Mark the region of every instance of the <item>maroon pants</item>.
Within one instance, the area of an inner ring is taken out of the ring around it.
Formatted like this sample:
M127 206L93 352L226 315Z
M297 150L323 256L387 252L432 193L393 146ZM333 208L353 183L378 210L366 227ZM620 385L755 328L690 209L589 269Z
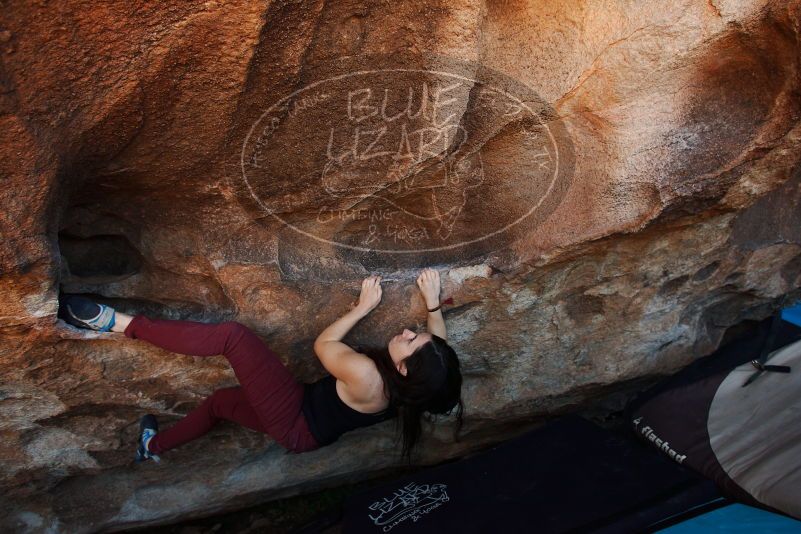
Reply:
M246 327L236 321L213 324L190 321L151 319L137 314L123 332L127 337L145 340L159 347L181 354L197 356L223 355L227 358L241 386L218 389L195 409L170 428L159 432L149 443L148 449L156 455L204 435L221 419L229 420L251 429L268 434L278 443L293 452L304 452L320 447L309 430L302 411L303 385L294 378L274 352Z

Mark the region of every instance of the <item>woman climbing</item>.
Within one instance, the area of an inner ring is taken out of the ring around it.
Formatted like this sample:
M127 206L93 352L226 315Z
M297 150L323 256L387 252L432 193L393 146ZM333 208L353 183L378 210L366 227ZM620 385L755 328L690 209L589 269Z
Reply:
M378 305L382 294L379 275L363 279L358 305L321 332L314 344L314 351L330 375L310 384L299 383L289 372L275 353L246 327L236 322L209 323L148 318L142 315L130 316L77 295L65 295L61 302L62 316L73 325L94 330L121 332L127 337L145 340L159 347L182 354L197 356L225 355L241 385L217 390L199 406L167 430L159 432L156 416L147 413L141 420L135 461L160 460L158 455L204 435L221 419L229 420L251 429L268 434L284 447L295 453L309 451L334 442L344 432L396 417L396 429L402 432L402 456L408 459L420 436L422 414L446 414L458 407L456 433L462 426L461 376L458 358L446 341L446 330L439 303L440 281L437 270L423 269L416 281L428 309L427 332L417 333L407 329L391 338L385 348L358 352L341 341L354 325Z

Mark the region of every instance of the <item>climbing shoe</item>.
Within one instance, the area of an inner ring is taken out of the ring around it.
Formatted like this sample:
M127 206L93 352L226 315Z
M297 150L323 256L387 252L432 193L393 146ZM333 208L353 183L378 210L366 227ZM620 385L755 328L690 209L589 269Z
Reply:
M77 295L63 295L60 299L60 315L69 323L77 327L89 329L104 332L109 332L115 323L115 310L108 306L96 303L88 298Z
M137 462L142 462L149 459L159 462L160 458L155 454L151 453L147 448L148 441L158 432L158 424L155 416L151 414L146 414L140 421L140 430L138 443L135 460Z

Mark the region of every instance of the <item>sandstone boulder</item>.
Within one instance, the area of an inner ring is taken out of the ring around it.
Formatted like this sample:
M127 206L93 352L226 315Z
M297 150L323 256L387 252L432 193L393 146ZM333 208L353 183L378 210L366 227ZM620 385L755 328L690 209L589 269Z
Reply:
M179 356L121 336L76 330L57 318L58 290L90 294L127 312L205 321L238 320L257 332L304 382L324 374L312 351L313 339L357 297L361 277L379 272L386 280L382 305L347 337L353 343L383 343L404 327L423 327L426 313L413 281L420 267L435 266L443 273L446 321L465 374L466 425L461 442L453 442L448 417L428 430L417 463L434 463L511 435L531 421L580 406L645 377L668 373L715 349L729 326L770 315L782 295L798 296L801 283L801 79L799 75L800 1L784 0L549 2L307 2L68 2L9 2L0 13L0 288L0 524L5 531L88 532L162 523L226 510L367 477L398 463L390 422L347 434L329 448L291 456L267 437L229 424L174 452L159 465L131 465L138 417L152 411L168 426L217 388L236 383L225 359Z

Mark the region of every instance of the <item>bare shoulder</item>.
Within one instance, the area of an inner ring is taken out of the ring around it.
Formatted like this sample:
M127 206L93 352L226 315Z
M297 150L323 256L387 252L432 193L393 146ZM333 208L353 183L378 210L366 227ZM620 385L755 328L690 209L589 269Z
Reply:
M314 345L314 350L320 361L327 371L336 378L349 386L361 383L365 380L365 375L369 375L371 367L375 368L372 360L366 355L356 351L348 345L340 341L334 340L327 340L321 341L317 339Z
M367 413L377 412L383 410L389 404L383 393L383 380L373 360L362 354L364 361L359 364L358 380L354 380L348 383L337 379L336 386L337 392L343 402L355 410Z

